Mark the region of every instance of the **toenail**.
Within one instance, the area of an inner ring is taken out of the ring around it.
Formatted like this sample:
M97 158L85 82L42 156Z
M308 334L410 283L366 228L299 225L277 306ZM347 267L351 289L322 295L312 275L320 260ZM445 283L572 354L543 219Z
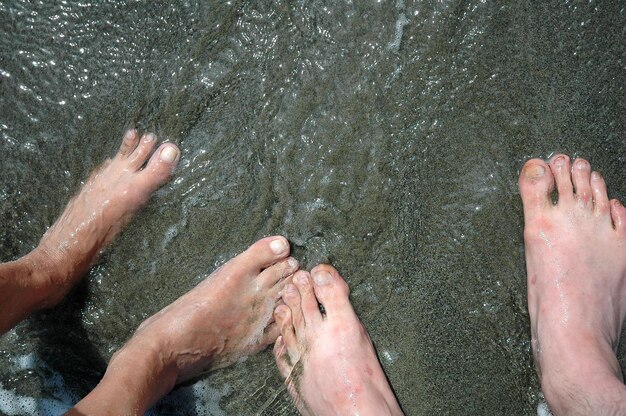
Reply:
M545 174L545 169L542 165L534 164L529 166L528 166L525 171L526 178L529 179L537 179L541 177Z
M287 241L283 238L279 238L274 240L270 243L270 247L273 253L277 255L284 254L288 249L288 245Z
M554 160L554 164L557 166L563 166L565 163L565 157L563 156L559 156Z
M592 179L597 180L603 179L602 178L601 173L593 171L591 175Z
M175 161L178 155L178 150L175 148L171 146L167 146L161 151L160 156L161 160L168 163L171 163Z
M291 269L298 267L298 261L294 258L289 258L287 261L289 268L293 268Z
M302 285L306 285L308 284L308 280L305 274L299 274L295 277L297 282Z
M280 318L281 318L285 317L286 313L287 312L283 309L285 308L277 308L275 311L275 315Z
M581 169L586 169L588 167L588 163L587 162L583 160L579 160L576 165L578 169L583 170Z
M151 142L156 140L156 135L155 135L152 133L148 133L145 137L145 141L147 142Z
M326 285L326 284L330 283L331 277L331 276L328 272L324 271L319 271L315 273L314 273L313 277L315 282L318 286Z
M292 294L296 293L297 290L295 286L291 284L288 284L285 289L287 293Z

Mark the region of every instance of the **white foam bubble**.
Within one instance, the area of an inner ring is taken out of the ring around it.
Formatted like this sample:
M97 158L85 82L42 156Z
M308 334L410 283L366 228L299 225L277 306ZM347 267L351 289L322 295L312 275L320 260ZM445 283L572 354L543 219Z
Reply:
M176 414L192 414L200 416L226 416L226 412L219 407L219 401L233 390L228 383L218 389L210 386L208 380L200 380L192 385L179 388L174 391L158 402L156 406L145 414L148 416L155 416L159 415L159 407L169 407L177 409Z
M42 382L48 395L53 397L40 398L27 396L19 394L14 390L9 390L0 382L0 414L4 414L9 416L18 415L56 415L65 413L80 399L68 391L63 378L59 373L53 371L40 361L36 354L32 352L28 354L14 357L9 360L20 370L26 370L41 369L42 378Z
M73 401L67 401L69 394L62 395L65 397L52 399L44 398L37 398L19 395L14 391L5 389L0 382L0 413L10 416L25 415L33 416L40 415L56 415L66 413L73 405Z

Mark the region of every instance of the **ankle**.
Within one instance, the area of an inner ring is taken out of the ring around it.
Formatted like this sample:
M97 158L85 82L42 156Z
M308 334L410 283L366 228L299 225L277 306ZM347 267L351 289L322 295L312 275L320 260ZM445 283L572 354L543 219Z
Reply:
M60 248L51 247L42 241L40 245L20 260L24 262L31 271L32 286L40 293L38 309L44 309L54 306L59 303L72 288L78 279L82 277L83 273L87 271L88 267L84 267L75 264L66 257Z
M618 376L610 371L599 370L595 372L583 375L579 373L577 378L569 374L543 375L541 382L542 390L549 405L554 414L563 415L611 415L626 414L626 387Z
M134 337L118 351L114 355L108 365L106 373L97 388L88 396L83 404L87 410L97 410L92 405L100 403L110 403L114 399L116 411L110 414L142 414L174 387L177 377L176 367L164 359L158 340L139 339Z

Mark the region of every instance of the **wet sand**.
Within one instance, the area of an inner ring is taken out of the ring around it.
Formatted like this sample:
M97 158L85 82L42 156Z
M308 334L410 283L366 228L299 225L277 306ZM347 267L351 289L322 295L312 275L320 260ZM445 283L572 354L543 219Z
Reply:
M371 334L389 378L407 415L536 414L539 390L530 349L522 234L522 209L516 179L524 160L560 152L585 157L605 176L610 196L626 200L626 114L623 30L626 12L617 2L538 4L526 1L505 5L479 1L403 2L298 5L279 1L266 5L244 2L174 2L168 5L114 1L84 7L73 1L63 5L35 5L17 1L0 5L0 205L0 260L11 260L31 250L91 169L114 152L126 126L155 130L161 139L176 142L183 151L176 177L157 194L66 302L50 312L38 314L0 339L0 381L3 390L41 407L44 398L63 405L85 394L99 379L110 357L142 320L190 289L198 280L259 237L279 233L290 239L294 255L308 268L320 262L332 262L351 285L354 305ZM179 390L156 411L186 413L238 415L294 415L268 351ZM626 366L626 354L620 350L620 362Z

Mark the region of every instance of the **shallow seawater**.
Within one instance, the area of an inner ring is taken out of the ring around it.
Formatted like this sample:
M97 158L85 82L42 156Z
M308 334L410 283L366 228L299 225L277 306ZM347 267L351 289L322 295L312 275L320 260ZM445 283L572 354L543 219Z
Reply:
M366 2L124 1L0 1L0 261L15 259L32 249L89 172L116 150L125 127L151 130L180 146L183 154L174 179L160 190L65 302L51 311L37 314L0 339L0 414L55 414L71 405L97 384L112 353L129 337L140 322L194 286L204 276L261 236L280 233L290 239L294 254L307 269L320 262L332 262L347 279L355 307L370 332L389 378L407 415L528 415L537 413L540 393L532 362L526 306L521 207L516 182L523 160L559 152L587 157L605 177L612 197L626 198L625 7L615 2L370 1ZM267 351L175 391L154 409L155 414L260 415L296 414Z

